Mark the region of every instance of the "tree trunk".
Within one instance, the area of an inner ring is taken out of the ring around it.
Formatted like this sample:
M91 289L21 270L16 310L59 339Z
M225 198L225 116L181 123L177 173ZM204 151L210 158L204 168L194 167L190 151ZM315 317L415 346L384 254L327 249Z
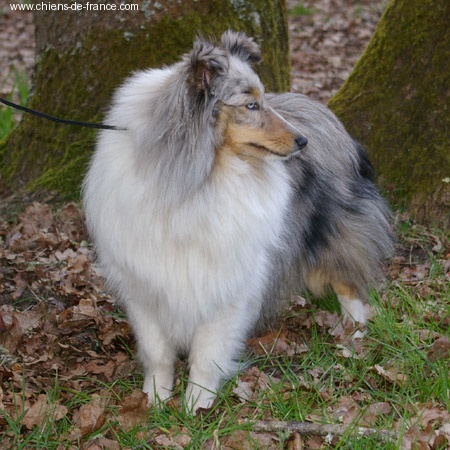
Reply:
M346 82L330 102L330 106L344 123L354 137L365 145L376 168L381 182L397 204L407 204L414 218L425 223L448 226L450 206L450 35L448 28L450 21L450 2L446 0L393 0L386 9L366 50Z
M103 0L95 2L83 2L86 9L82 11L45 11L35 12L37 62L34 93L28 106L55 116L78 121L100 122L114 90L132 71L174 63L185 52L189 50L197 34L219 37L226 28L241 30L254 37L262 47L263 61L259 68L259 73L268 90L281 91L289 89L290 70L285 0L251 0L247 1L221 0L163 0L156 2L145 0L128 1L125 5L139 4L139 11L119 11L123 2ZM57 124L26 114L21 123L0 145L0 181L16 190L54 190L64 198L78 198L80 185L95 141L95 132L89 129ZM57 4L74 5L82 2L64 1ZM116 11L103 10L113 4L117 7Z

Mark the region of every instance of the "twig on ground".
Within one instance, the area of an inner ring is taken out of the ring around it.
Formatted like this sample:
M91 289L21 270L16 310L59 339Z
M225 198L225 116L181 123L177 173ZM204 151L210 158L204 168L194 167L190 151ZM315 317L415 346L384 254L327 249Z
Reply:
M398 437L396 432L371 428L348 425L312 423L308 422L287 421L265 420L260 420L252 422L246 420L241 422L241 424L247 423L251 425L253 431L273 432L284 431L296 432L302 434L307 434L323 436L342 436L347 432L361 437L378 436L381 440L390 441L395 441Z

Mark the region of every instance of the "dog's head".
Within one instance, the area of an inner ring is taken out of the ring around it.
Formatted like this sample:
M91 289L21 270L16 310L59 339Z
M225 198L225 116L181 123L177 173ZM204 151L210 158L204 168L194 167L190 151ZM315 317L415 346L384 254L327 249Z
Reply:
M241 156L246 157L266 158L272 156L285 158L301 150L307 143L307 139L303 136L268 104L265 98L264 87L251 65L261 60L260 49L254 40L241 33L228 31L223 34L220 44L215 44L202 38L196 39L192 52L188 55L189 67L187 81L193 97L198 104L210 113L216 132L221 140L221 145Z

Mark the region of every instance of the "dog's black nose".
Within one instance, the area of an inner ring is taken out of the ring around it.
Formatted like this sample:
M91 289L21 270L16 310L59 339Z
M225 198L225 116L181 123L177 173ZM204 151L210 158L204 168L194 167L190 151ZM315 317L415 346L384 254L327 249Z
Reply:
M295 138L295 142L297 147L297 151L303 149L308 143L308 141L306 137L300 135Z

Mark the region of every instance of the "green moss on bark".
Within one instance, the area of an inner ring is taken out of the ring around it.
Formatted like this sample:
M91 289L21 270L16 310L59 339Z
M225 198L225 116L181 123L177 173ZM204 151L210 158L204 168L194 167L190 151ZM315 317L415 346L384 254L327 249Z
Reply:
M406 202L417 219L424 222L449 225L450 195L448 179L450 171L450 35L447 30L450 19L450 3L446 0L395 0L390 3L380 21L371 42L346 82L330 102L330 106L341 119L355 138L365 145L376 168L381 182L390 191L393 201L400 203Z
M290 71L286 14L284 1L254 0L250 2L212 0L208 2L180 2L176 11L168 11L156 19L150 10L141 12L154 20L126 23L122 27L88 28L82 35L72 39L68 48L62 48L58 41L41 51L35 74L35 91L29 106L52 115L73 120L100 122L114 90L133 71L150 67L157 67L175 62L180 56L191 48L193 39L200 32L206 36L219 36L226 28L241 30L256 38L262 49L263 63L258 67L262 80L269 91L284 91L289 89ZM4 184L16 190L55 190L63 199L75 199L79 197L80 186L95 143L95 130L53 123L40 118L26 115L21 123L0 145L0 178Z

